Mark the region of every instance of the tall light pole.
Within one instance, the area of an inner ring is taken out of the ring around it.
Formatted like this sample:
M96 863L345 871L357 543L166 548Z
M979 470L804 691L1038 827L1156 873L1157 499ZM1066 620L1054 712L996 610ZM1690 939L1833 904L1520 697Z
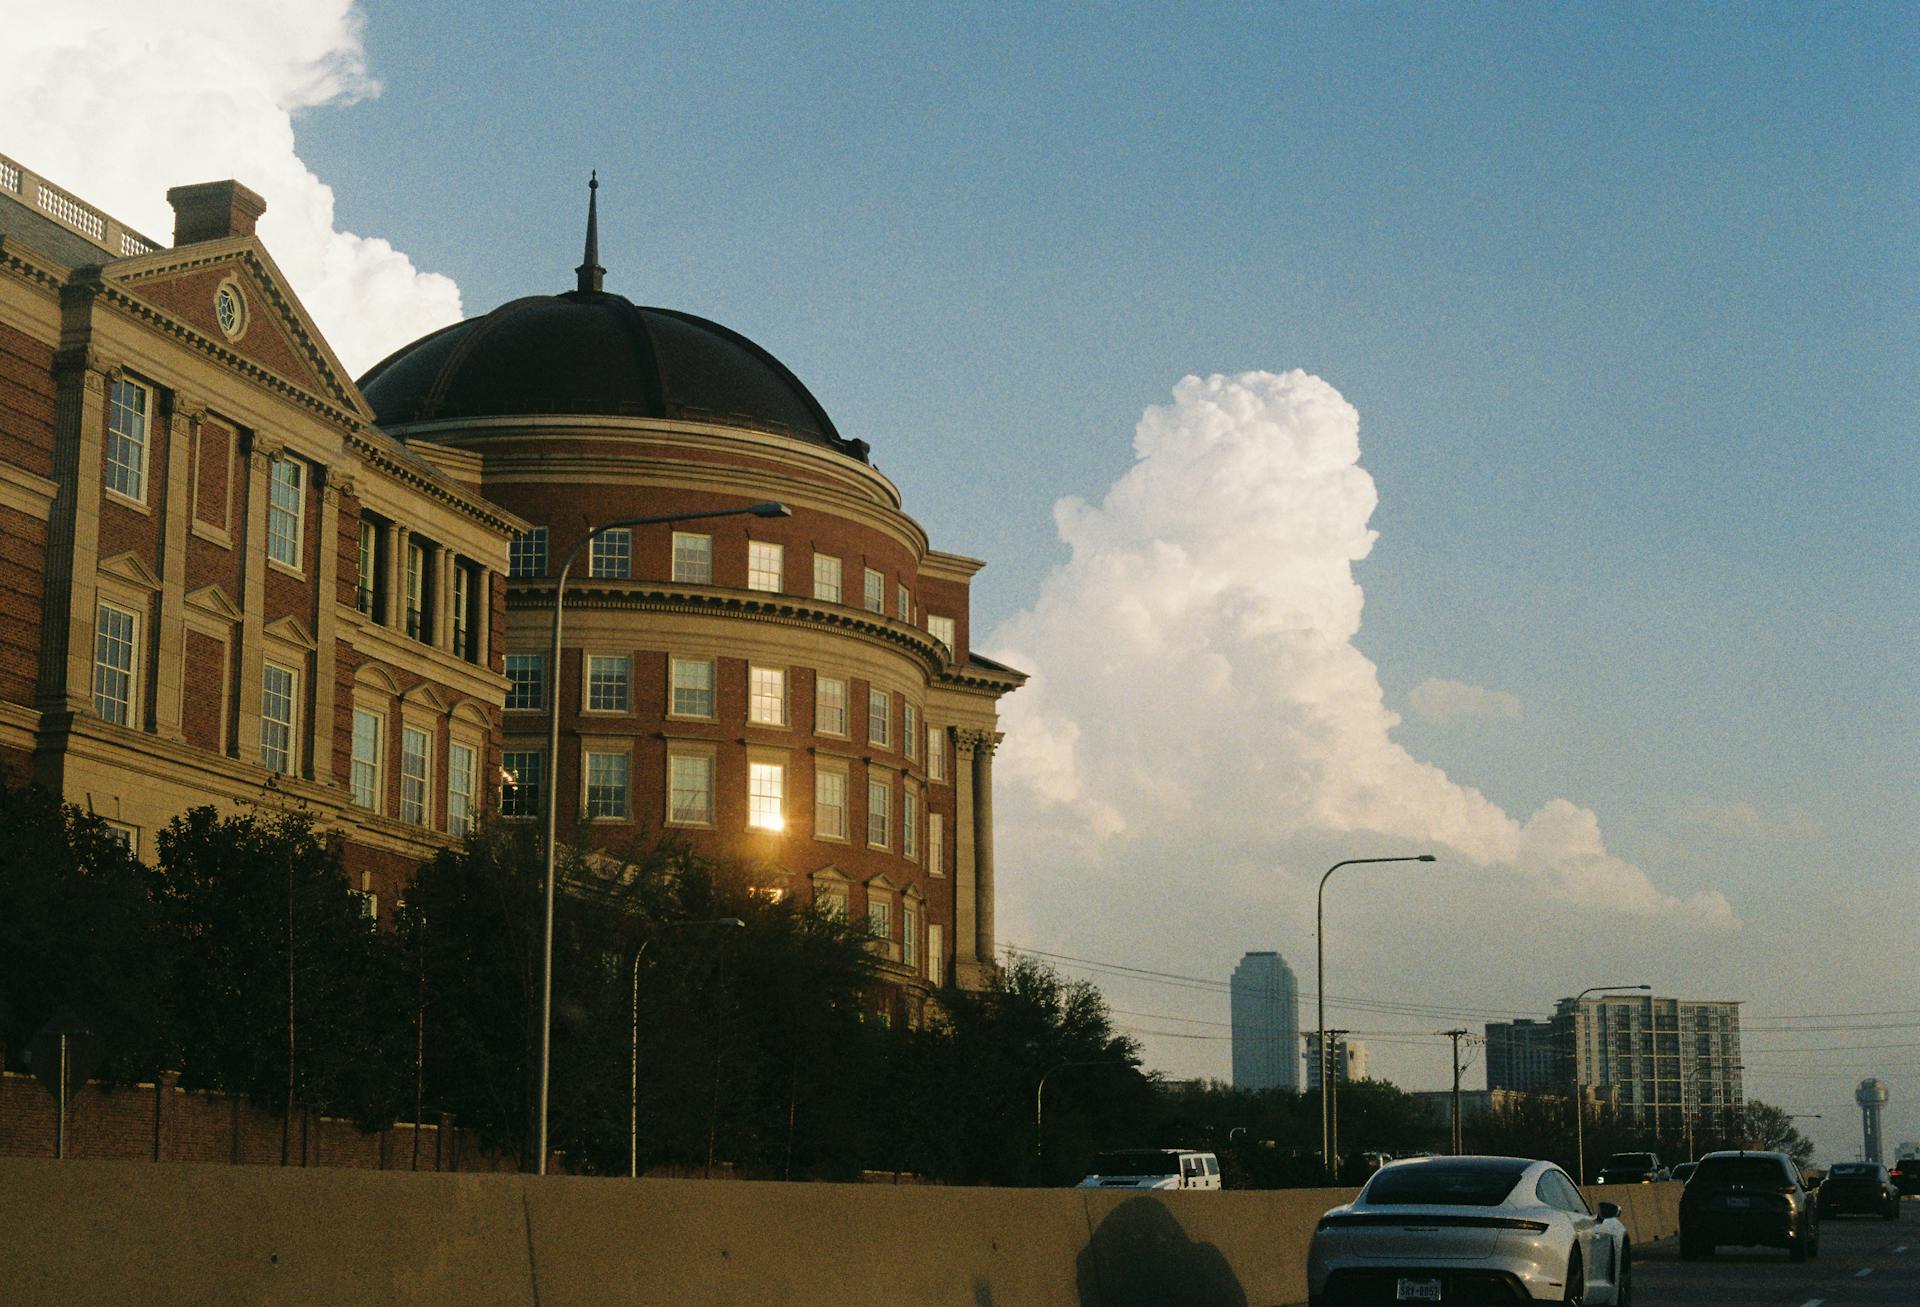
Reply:
M640 961L655 937L650 935L635 951L632 967L632 988L630 1066L630 1178L637 1178L638 1066L638 1010ZM746 923L738 917L728 917L707 920L666 922L661 929L704 927L726 927L734 929L744 929Z
M1576 1040L1572 1050L1574 1069L1574 1103L1576 1111L1577 1182L1584 1186L1587 1182L1584 1169L1584 1102L1580 1075L1579 1048ZM1606 992L1637 991L1649 991L1652 987L1647 984L1631 985L1604 985L1590 987L1581 991L1573 1000L1573 1035L1578 1036L1578 1003L1590 994Z
M1040 1078L1036 1090L1035 1135L1035 1156L1036 1166L1041 1161L1042 1155L1044 1090L1048 1079L1057 1071L1080 1067L1119 1067L1132 1069L1135 1063L1114 1059L1076 1060L1059 1063L1046 1070Z
M590 529L566 556L555 583L548 668L549 720L544 866L544 893L540 1036L537 1096L537 1175L547 1174L552 1017L552 978L559 759L562 619L566 584L572 563L591 542L610 530L734 516L789 517L792 510L779 502L765 502L738 508L634 517L605 522Z
M1324 892L1328 878L1343 866L1409 862L1431 863L1437 860L1433 854L1422 854L1396 857L1349 859L1333 864L1321 878L1316 896L1317 1008L1316 1036L1318 1055L1323 1167L1330 1176L1333 1170L1331 1125L1328 1096L1330 1057L1325 1011Z

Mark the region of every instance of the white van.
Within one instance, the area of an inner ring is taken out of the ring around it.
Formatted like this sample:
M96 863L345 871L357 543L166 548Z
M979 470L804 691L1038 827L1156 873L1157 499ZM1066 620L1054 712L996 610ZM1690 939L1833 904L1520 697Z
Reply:
M1176 1189L1220 1190L1221 1186L1219 1163L1214 1153L1174 1148L1164 1149L1129 1149L1100 1153L1093 1161L1093 1171L1075 1187L1093 1189L1171 1190Z

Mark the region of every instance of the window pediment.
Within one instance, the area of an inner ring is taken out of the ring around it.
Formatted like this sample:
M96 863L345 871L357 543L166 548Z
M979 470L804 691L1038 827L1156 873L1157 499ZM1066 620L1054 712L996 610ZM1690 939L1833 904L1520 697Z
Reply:
M287 615L266 624L263 633L266 638L296 646L310 652L318 651L318 644L307 627L296 618Z
M208 585L188 593L185 597L185 605L224 622L233 624L243 621L243 613L219 585Z
M99 571L101 575L153 592L158 592L162 587L162 580L143 559L129 550L113 556L99 564Z

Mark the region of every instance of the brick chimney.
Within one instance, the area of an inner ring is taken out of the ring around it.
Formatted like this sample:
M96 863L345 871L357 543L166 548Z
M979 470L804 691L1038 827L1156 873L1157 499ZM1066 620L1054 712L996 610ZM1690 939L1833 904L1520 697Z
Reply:
M234 179L171 188L166 195L175 212L174 247L253 234L257 220L266 209L266 200Z

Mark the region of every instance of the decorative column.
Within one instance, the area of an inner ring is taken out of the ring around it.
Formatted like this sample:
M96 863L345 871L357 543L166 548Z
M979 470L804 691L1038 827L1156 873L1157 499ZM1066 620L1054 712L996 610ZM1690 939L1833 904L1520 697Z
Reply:
M249 440L246 455L247 481L244 533L240 675L236 718L235 757L259 761L264 655L263 641L271 464L282 448L256 434Z
M160 549L161 597L156 623L156 657L154 708L154 730L165 739L183 741L185 638L184 604L190 506L192 497L194 444L204 412L204 404L176 393L169 412L167 466Z
M338 611L340 606L339 567L342 542L340 536L340 496L352 493L354 485L337 473L316 465L313 474L320 483L321 505L314 629L316 648L310 680L312 685L312 747L310 759L311 777L322 784L344 783L346 778L335 774L334 752Z
M955 847L954 921L953 944L956 983L964 987L975 987L979 981L979 959L977 953L977 906L975 780L973 758L978 732L955 730L953 734L955 757L954 781L955 793L954 841Z
M48 711L87 711L90 707L100 507L103 481L103 450L108 376L90 347L83 346L59 351L55 357L54 480L58 488L49 519L39 677L39 704ZM66 308L75 309L77 295L69 292Z
M404 525L394 522L388 530L391 545L387 562L388 573L386 623L389 628L399 634L405 635L407 617L406 572L410 533Z
M435 648L445 651L452 648L453 571L454 554L452 549L443 545L435 549L432 564L434 575L431 597L432 602L429 617L431 636L430 642Z
M1002 735L996 732L978 732L975 736L972 761L974 798L973 807L974 828L976 957L985 965L991 965L995 958L995 878L993 822L992 758Z

